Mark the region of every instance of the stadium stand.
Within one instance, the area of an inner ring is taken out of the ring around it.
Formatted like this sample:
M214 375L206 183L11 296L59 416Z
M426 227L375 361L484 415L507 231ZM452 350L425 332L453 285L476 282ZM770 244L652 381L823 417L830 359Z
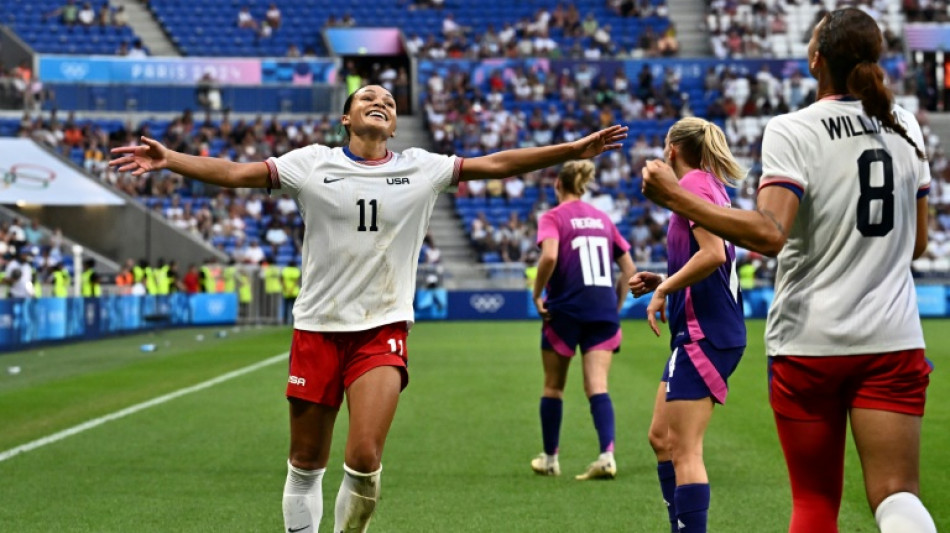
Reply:
M324 57L328 52L316 28L384 23L404 28L410 53L416 56L422 118L437 150L473 157L501 148L544 144L577 138L598 127L618 120L632 128L623 150L598 160L597 178L587 199L609 213L633 245L637 263L664 262L666 212L645 201L639 190L639 172L647 159L661 156L665 132L677 118L693 114L709 118L725 129L733 150L752 173L732 194L739 207L752 207L759 165L758 150L762 128L770 116L807 105L815 89L801 62L738 61L725 63L707 59L664 59L655 44L671 27L664 2L602 2L593 0L564 4L532 0L514 5L496 0L451 3L438 10L431 1L373 5L312 0L297 2L222 2L171 0L152 0L148 6L183 54L209 56L286 56L288 49ZM256 162L314 142L335 146L342 142L341 131L328 116L271 118L222 115L198 120L189 110L171 118L168 111L182 112L181 100L168 91L169 108L153 109L163 116L136 122L86 112L81 119L54 110L82 108L66 91L45 102L44 112L29 111L21 116L0 118L0 136L30 137L60 152L99 180L138 199L182 231L200 237L237 260L264 258L282 265L299 261L300 219L291 203L247 191L221 192L171 175L137 178L107 169L108 150L145 134L192 153ZM490 271L496 276L521 275L520 265L533 260L536 217L555 202L552 185L555 172L550 170L497 182L462 184L453 204L481 263L514 266ZM732 32L751 38L765 29L768 43L728 50L727 56L803 57L804 36L826 4L712 2L707 19L711 40ZM0 0L8 25L40 51L87 53L77 48L45 47L51 41L100 45L136 39L127 26L116 23L84 25L63 20L60 0L36 2ZM934 180L931 249L916 266L923 277L950 272L950 187L946 187L947 159L935 135L927 134ZM26 92L48 99L17 66L0 76L0 96L18 103ZM899 36L903 20L894 2L869 3L889 30ZM250 93L244 98L250 109L269 114L299 109L303 104L279 105ZM121 110L130 90L140 94L153 88L142 86L99 88ZM600 52L619 61L590 62L596 31L609 28L609 40ZM887 70L900 75L899 37L893 41ZM892 88L899 94L906 92L897 74ZM186 98L195 98L193 87L179 87ZM234 86L219 88L233 102ZM260 35L266 20L270 35ZM558 45L547 49L548 37Z
M647 3L634 9L613 8L598 0L584 0L553 6L549 1L533 0L513 3L503 0L490 0L479 2L454 2L441 9L432 9L422 3L384 2L373 4L340 3L329 0L225 3L212 0L162 0L150 2L149 7L185 56L282 56L295 54L325 56L328 50L317 28L360 26L392 26L406 29L410 43L410 52L429 57L442 56L495 57L511 53L524 56L560 54L564 50L582 55L585 50L596 50L603 56L626 55L636 48L647 28L659 36L670 26L663 1ZM268 22L267 12L277 9L279 13L277 27Z
M122 11L97 2L98 11L93 9L91 2L78 3L73 0L0 0L0 23L8 25L38 53L79 54L95 54L112 55L124 50L126 55L131 50L137 48L147 53L141 46L141 42L122 17ZM85 18L84 11L92 12L91 18Z

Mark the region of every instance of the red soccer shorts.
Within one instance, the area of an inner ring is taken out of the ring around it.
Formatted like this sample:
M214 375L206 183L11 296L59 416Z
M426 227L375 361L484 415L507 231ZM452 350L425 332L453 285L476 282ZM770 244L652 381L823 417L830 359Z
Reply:
M841 409L860 408L888 411L917 416L923 416L931 365L924 355L923 348L878 354L822 357L784 356L769 358L770 403L776 413L793 420L806 421L823 419L822 413Z
M370 330L353 332L314 332L295 329L292 341L287 396L337 408L341 406L345 390L359 377L373 368L384 366L393 366L399 368L402 378L402 389L408 385L407 358L407 341L408 330L405 322L381 326Z

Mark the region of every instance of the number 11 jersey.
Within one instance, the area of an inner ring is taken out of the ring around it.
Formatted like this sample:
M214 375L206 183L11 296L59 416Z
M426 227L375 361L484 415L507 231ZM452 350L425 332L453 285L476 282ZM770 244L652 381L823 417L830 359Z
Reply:
M366 160L356 157L344 148L332 148L315 144L267 160L271 186L290 194L295 200L305 225L302 259L302 287L294 306L294 328L312 331L361 331L387 324L415 320L412 306L419 253L439 193L459 180L462 158L434 154L415 148L399 153L390 152L381 160Z
M919 160L908 142L863 113L861 102L847 98L826 98L796 112L773 118L765 129L762 150L763 173L760 187L784 186L799 196L800 205L785 246L778 256L774 299L768 317L766 333L767 354L815 356L870 354L924 347L914 284L910 267L916 235L917 199L928 193L931 177L927 162ZM919 125L911 113L895 105L893 110L898 123L903 124L918 147L925 147Z

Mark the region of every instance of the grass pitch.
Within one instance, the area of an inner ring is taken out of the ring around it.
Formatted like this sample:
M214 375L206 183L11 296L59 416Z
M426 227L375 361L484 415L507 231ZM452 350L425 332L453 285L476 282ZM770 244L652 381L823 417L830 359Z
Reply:
M624 347L614 361L610 382L617 422L618 479L607 482L576 482L572 478L597 456L597 444L576 362L568 383L561 440L561 478L534 476L527 463L542 448L537 408L542 382L537 322L418 323L409 337L411 385L403 395L384 455L383 494L370 530L378 532L660 532L668 530L651 451L646 438L653 398L667 353L667 338L655 339L641 320L624 323ZM278 362L21 453L0 461L0 532L57 531L258 532L282 530L280 503L287 449L286 364ZM0 355L0 453L265 360L289 349L290 331L276 328L244 329L218 339L214 330L179 330ZM751 322L746 356L732 379L728 405L717 408L707 435L705 455L713 492L709 530L721 532L781 532L787 528L791 496L768 402L761 322ZM950 365L950 321L925 321L928 355L935 364L924 425L922 460L922 494L941 531L950 527L950 489L941 481L950 467L950 383L943 373ZM864 497L858 458L849 442L845 493L840 522L842 532L877 531ZM324 483L325 515L320 531L331 531L333 502L340 481L346 409L337 422L334 450ZM159 345L156 352L140 352L138 346L147 342ZM5 372L8 367L21 367L18 375Z

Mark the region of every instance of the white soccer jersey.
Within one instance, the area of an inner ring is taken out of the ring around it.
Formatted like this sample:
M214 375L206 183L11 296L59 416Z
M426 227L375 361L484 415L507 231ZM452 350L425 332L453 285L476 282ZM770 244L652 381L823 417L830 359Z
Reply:
M760 187L782 185L799 193L801 202L784 249L779 253L774 298L767 320L766 347L768 355L832 356L876 353L925 347L910 266L915 241L918 194L926 194L931 179L928 163L918 159L912 147L896 133L883 130L878 122L865 116L859 101L825 99L796 112L771 119L765 130L762 149L763 176ZM920 128L912 114L895 105L894 112L919 147L924 146Z
M298 329L314 331L360 331L395 322L412 322L414 317L412 306L419 253L438 194L458 180L462 158L432 154L420 149L410 149L400 153L390 153L380 161L355 161L340 148L311 145L268 160L272 187L288 192L296 201L306 227L302 253L302 287L294 306L294 326Z

